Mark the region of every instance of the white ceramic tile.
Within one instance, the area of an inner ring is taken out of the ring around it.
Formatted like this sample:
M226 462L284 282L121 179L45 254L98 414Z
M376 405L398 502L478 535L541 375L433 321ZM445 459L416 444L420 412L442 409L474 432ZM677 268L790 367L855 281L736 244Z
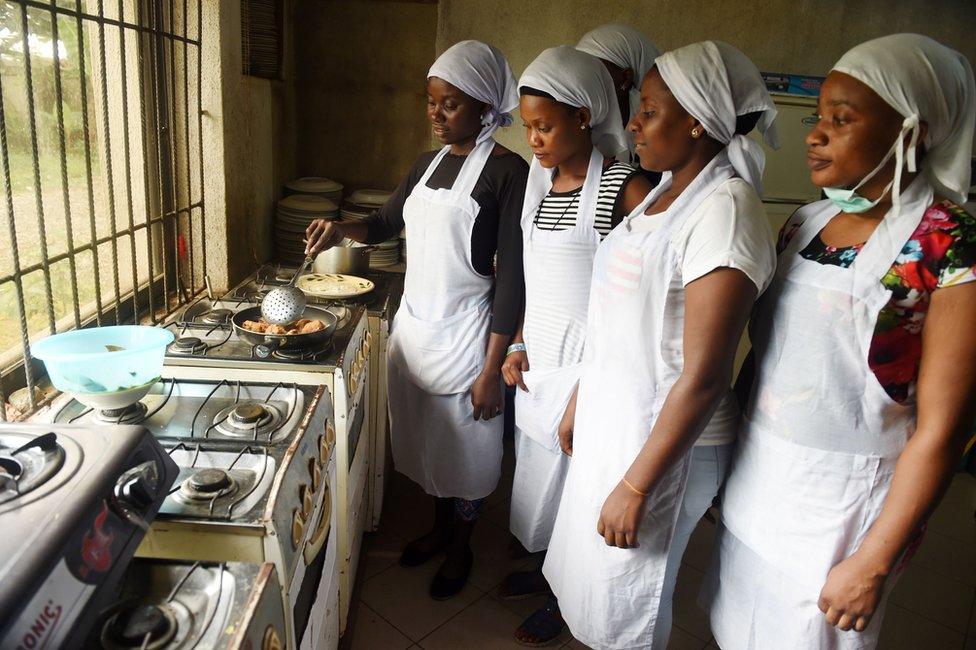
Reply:
M936 573L918 566L909 565L902 574L890 597L890 602L965 635L968 626L976 590L960 582L943 577Z
M354 627L347 631L348 641L344 635L343 646L352 650L403 650L412 646L413 642L375 612L361 604L356 614Z
M459 594L447 601L435 601L429 597L429 585L441 562L435 560L421 567L405 568L395 565L365 581L361 590L362 602L382 616L401 632L416 642L446 622L483 594L481 590L469 582Z
M963 542L930 529L926 533L922 543L912 559L911 564L931 570L944 578L960 581L972 587L976 587L976 545Z
M426 650L453 650L463 648L494 650L508 649L514 650L523 648L514 640L514 631L521 621L514 613L501 606L498 602L486 595L478 600L423 639L418 643Z
M892 603L888 604L879 641L879 648L883 650L962 650L964 643L964 635Z

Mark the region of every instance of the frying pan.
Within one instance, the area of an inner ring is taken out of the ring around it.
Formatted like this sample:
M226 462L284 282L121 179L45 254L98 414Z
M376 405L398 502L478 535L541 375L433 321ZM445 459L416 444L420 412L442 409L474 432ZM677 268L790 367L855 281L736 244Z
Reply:
M259 333L244 328L243 323L248 320L257 321L261 318L261 307L257 306L241 310L233 314L232 321L235 333L254 347L254 353L261 358L268 358L276 350L280 348L289 349L302 349L314 346L329 340L336 329L338 320L335 314L327 310L314 307L307 307L301 315L301 319L319 320L323 322L325 326L322 330L310 333L280 335Z

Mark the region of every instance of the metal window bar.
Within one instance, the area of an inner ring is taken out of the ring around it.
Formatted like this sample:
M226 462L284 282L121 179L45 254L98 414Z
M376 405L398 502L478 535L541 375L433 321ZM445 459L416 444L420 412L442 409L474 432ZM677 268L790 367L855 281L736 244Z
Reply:
M95 325L135 322L156 323L202 290L207 260L204 197L202 93L202 0L4 0L8 27L22 31L18 39L22 68L15 56L7 67L23 77L23 95L0 74L0 168L10 255L0 268L0 292L9 291L16 309L0 311L0 324L20 339L14 343L0 339L0 421L28 416L47 399L36 391L44 370L30 355L31 340L70 329ZM26 138L32 179L26 190L11 181L17 170L12 157ZM71 114L79 116L81 136L72 144L67 124L69 88L81 90ZM49 64L53 85L53 118L40 119L46 79ZM76 29L77 49L62 55L62 35ZM49 159L58 161L56 178L47 178L42 163ZM50 54L35 50L49 27ZM196 143L192 142L191 111L196 111ZM73 147L84 163L68 164ZM26 105L24 124L16 124L21 105ZM18 393L17 409L9 409L11 393ZM63 242L51 237L63 225ZM55 295L55 281L69 286ZM132 186L141 179L142 193ZM132 63L139 73L129 75Z

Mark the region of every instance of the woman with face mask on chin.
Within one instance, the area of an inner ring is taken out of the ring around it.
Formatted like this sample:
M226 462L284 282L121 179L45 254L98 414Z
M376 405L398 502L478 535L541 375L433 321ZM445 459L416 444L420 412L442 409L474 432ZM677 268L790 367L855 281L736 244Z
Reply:
M388 385L392 448L395 467L436 498L433 530L407 545L399 561L405 566L417 566L447 550L447 557L431 583L430 594L435 599L448 599L464 587L474 559L469 543L482 500L494 490L500 475L502 452L502 392L500 370L506 347L516 328L523 297L520 214L528 166L521 157L495 143L491 136L498 127L512 123L509 113L518 103L515 80L503 55L491 46L475 41L463 41L446 50L428 71L428 118L443 149L422 155L388 202L378 212L361 222L314 222L307 231L309 253L338 244L343 237L373 244L397 235L404 226L411 252L401 304L393 323L388 352Z
M642 82L640 108L630 122L642 166L663 173L662 183L643 199L600 245L593 264L583 365L578 390L565 412L559 431L561 446L572 458L543 570L573 636L593 649L666 649L671 628L672 599L678 568L692 530L715 496L723 479L738 421L738 410L730 385L735 352L755 298L765 289L775 266L772 236L758 193L764 158L760 145L745 136L756 124L775 146L774 107L757 68L741 52L724 43L703 42L660 55Z
M511 503L511 530L529 552L546 550L570 459L559 450L557 425L579 378L593 257L602 238L645 197L652 186L630 165L612 160L624 141L611 78L598 59L568 46L546 49L526 69L519 81L520 113L533 154L522 213L523 251L526 292L524 319L502 368L506 383L515 387L516 464ZM516 631L516 641L530 645L544 644L558 637L563 627L554 599L531 616ZM499 598L516 599L550 591L539 569L511 574L500 587Z
M964 56L922 35L898 34L863 43L844 55L825 79L818 102L817 123L806 139L811 179L829 198L798 209L782 231L776 277L755 311L750 331L755 357L755 380L744 374L740 380L751 393L723 501L723 526L718 533L716 562L705 581L704 594L716 640L722 648L862 649L876 647L886 597L955 469L972 427L976 388L976 219L960 208L969 188L976 97L972 70Z

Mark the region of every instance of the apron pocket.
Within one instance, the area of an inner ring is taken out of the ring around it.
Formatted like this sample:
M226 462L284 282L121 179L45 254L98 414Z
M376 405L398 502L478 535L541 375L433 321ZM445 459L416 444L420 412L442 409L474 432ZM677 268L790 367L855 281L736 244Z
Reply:
M737 458L726 488L724 519L730 530L768 562L788 575L816 589L821 588L830 569L856 549L866 531L865 520L876 514L887 490L878 488L877 483L890 480L890 475L879 473L880 458L823 450L797 445L771 435L754 432L740 438Z
M448 395L466 392L483 368L490 316L490 303L485 301L475 307L441 320L427 321L416 318L410 311L407 303L403 303L397 313L389 348L390 359L420 388L431 395Z
M549 450L559 450L558 428L567 405L579 380L581 364L575 364L564 368L533 370L523 373L523 381L530 391L526 392L517 387L515 401L515 425L527 436Z

